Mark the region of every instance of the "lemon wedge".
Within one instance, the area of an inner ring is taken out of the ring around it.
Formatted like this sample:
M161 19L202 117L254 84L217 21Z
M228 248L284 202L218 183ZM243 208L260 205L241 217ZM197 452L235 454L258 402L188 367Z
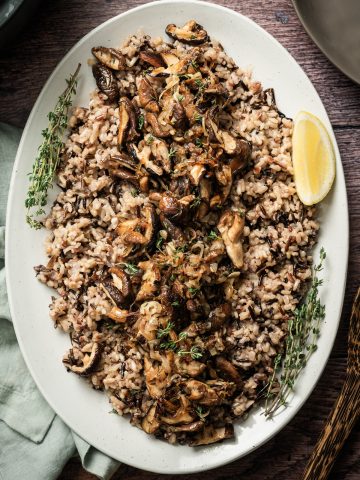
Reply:
M308 205L313 205L323 200L330 190L334 181L335 175L335 155L332 143L329 135L325 127L319 118L306 111L300 111L295 118L292 141L293 145L293 162L295 182L298 195L303 204Z

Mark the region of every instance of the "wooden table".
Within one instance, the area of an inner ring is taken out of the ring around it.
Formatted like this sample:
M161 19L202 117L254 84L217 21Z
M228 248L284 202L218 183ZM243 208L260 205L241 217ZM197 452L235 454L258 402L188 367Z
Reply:
M349 270L343 315L338 335L329 362L321 379L307 403L289 425L273 439L250 455L233 463L204 474L186 475L181 478L207 479L292 480L298 480L328 413L340 390L346 369L347 336L350 308L355 290L360 280L360 87L351 82L330 63L308 37L295 14L290 0L231 0L219 2L250 17L278 39L290 52L312 80L329 114L338 142L345 171L349 200L351 232ZM142 4L144 0L53 0L49 2L43 1L26 28L8 48L0 53L0 120L23 128L30 111L46 79L67 51L85 34L100 23L132 7ZM331 475L331 480L360 480L360 431L353 432L339 458ZM113 479L140 480L155 480L166 476L145 472L123 465ZM59 480L88 480L96 478L84 471L78 460L71 460L65 468Z

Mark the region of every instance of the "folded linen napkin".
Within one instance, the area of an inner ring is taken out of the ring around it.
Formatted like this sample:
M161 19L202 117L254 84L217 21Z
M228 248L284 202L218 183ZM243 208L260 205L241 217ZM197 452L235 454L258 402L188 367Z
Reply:
M80 456L84 468L102 479L107 480L114 474L120 464L95 449L70 430L48 405L38 390L23 360L11 322L6 291L4 263L5 221L8 188L12 166L21 134L19 129L0 123L0 366L0 480L56 480L69 458L77 452Z

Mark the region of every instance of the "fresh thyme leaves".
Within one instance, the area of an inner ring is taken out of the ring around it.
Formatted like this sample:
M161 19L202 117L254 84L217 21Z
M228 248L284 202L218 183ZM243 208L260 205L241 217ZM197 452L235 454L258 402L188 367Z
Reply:
M276 380L276 372L279 368L282 360L277 355L274 365L274 372L268 384L267 389L265 409L265 415L270 416L282 406L287 404L288 397L294 387L295 382L299 374L306 365L311 354L315 351L317 347L316 343L320 333L319 327L325 316L325 307L321 302L318 296L319 288L324 281L318 277L318 273L323 270L323 264L326 257L325 249L321 248L319 264L313 267L313 276L308 294L300 307L294 311L294 317L288 322L288 334L286 342L286 349L283 361L283 371L280 377L278 392L273 392L274 383Z
M208 236L209 239L215 240L220 238L216 233L216 232L212 230L212 232L211 230Z
M179 301L175 301L171 303L171 305L176 307L179 306L180 306L180 305Z
M135 189L131 189L131 195L134 197L136 197L138 194L137 190Z
M196 138L195 143L196 146L198 147L202 147L203 145L203 143L201 139L200 138Z
M195 208L199 206L201 202L201 198L200 197L196 197L192 202L190 205L190 208Z
M202 115L197 112L195 112L194 117L193 117L196 122L201 122L203 117L202 116Z
M177 355L182 356L190 355L192 359L197 360L195 359L200 359L202 356L202 354L199 348L199 347L193 345L189 351L183 350L185 349L180 349L177 351Z
M72 97L76 92L77 82L77 78L81 65L80 63L75 72L66 80L67 86L64 92L60 95L53 111L48 114L49 123L47 128L42 131L43 141L38 150L38 154L33 165L32 170L29 176L30 183L25 203L27 209L26 220L29 225L33 228L38 229L42 228L42 223L35 218L45 213L44 207L47 203L48 191L52 184L59 162L61 152L64 146L63 140L63 136L68 124L68 112L72 102Z
M180 94L176 96L178 97L177 98L179 102L182 102L184 98L184 96Z
M138 122L138 129L141 130L143 128L144 124L144 115L140 114L142 115L139 115Z
M193 287L189 287L191 288L188 288L188 290L192 296L195 296L200 290L200 288Z
M161 250L162 245L164 241L164 238L163 237L159 235L156 242L156 246L157 250Z
M170 332L174 327L175 326L173 322L169 321L168 322L165 328L161 329L160 327L157 331L157 338L160 339L168 335Z
M190 65L194 68L192 69L197 70L199 69L199 65L198 64L195 60L191 60L190 63Z
M146 139L147 140L145 140L148 145L152 144L154 140L154 136L151 134L149 134Z
M139 270L137 266L131 263L123 263L123 264L126 268L125 267L125 272L129 274L129 275L133 275L137 274Z
M206 417L209 413L209 410L205 411L201 405L198 405L195 409L195 411L199 418L204 421Z
M175 157L176 153L176 149L175 149L171 147L169 151L169 159L170 159L174 157Z

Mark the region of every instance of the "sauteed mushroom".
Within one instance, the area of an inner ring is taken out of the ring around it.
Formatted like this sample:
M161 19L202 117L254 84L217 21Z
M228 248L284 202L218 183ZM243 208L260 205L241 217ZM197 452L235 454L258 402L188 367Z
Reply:
M126 67L126 63L125 58L121 52L113 48L99 47L93 47L91 51L96 58L100 62L109 68L113 70L124 70Z
M192 45L197 45L206 42L208 39L208 35L201 25L200 25L193 20L189 20L183 27L178 27L174 24L169 24L166 28L166 33L175 40Z
M101 92L107 95L109 101L114 102L118 101L119 95L119 90L117 82L112 72L109 68L104 65L97 63L93 65L92 70L97 86Z

